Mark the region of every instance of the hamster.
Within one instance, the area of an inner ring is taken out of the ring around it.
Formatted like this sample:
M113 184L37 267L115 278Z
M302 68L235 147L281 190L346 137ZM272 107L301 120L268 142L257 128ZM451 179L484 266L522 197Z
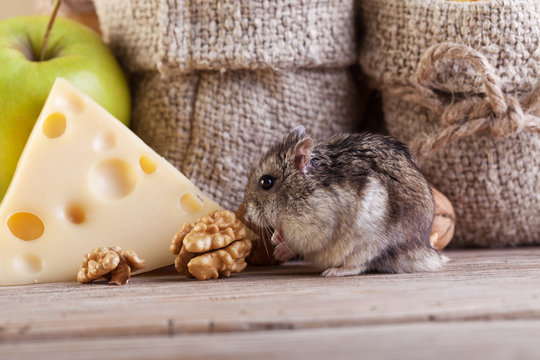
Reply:
M439 270L447 259L430 246L429 238L434 216L434 201L430 186L417 167L410 152L405 145L390 137L370 133L348 134L338 134L325 141L316 142L306 133L305 128L300 126L292 131L286 138L271 147L251 174L246 187L244 201L246 219L261 227L273 228L274 257L283 262L296 255L300 255L323 271L321 276L330 277L355 275L367 272L379 272L396 273Z

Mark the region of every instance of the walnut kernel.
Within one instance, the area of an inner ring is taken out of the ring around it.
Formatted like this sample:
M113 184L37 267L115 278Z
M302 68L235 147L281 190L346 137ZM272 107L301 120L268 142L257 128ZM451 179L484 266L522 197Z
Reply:
M146 266L146 261L139 258L133 250L129 250L124 252L119 246L113 247L101 247L93 250L83 256L80 268L77 275L77 281L81 283L87 283L103 277L107 279L109 283L113 283L119 285L123 285L127 283L133 271L141 269Z
M247 265L245 258L249 253L251 249L251 241L247 240L239 240L241 241L236 241L222 249L206 253L191 259L187 265L190 274L200 280L216 279L220 276L230 277L231 272L240 272L244 270Z
M233 241L241 239L247 235L244 227L240 220L236 220L236 216L233 212L225 210L221 210L208 215L203 216L198 223L194 225L190 232L184 236L183 244L189 252L201 253L225 247L232 243Z
M195 277L200 280L204 280L221 276L230 276L231 272L240 272L246 267L245 258L251 250L251 240L246 239L246 230L241 221L236 219L236 215L232 212L227 210L219 210L199 218L196 224L186 223L173 238L170 247L170 251L177 256L175 262L175 267L177 271L190 277Z

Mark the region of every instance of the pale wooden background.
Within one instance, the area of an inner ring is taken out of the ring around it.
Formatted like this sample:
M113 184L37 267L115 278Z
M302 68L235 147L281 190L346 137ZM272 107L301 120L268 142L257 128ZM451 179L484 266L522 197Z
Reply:
M111 286L101 283L82 285L73 282L0 287L0 359L20 360L101 359L229 359L233 360L276 359L371 359L437 359L540 360L540 247L514 249L446 251L450 261L444 270L434 273L396 274L371 274L342 278L322 278L317 270L304 263L296 263L264 268L249 266L246 271L226 279L199 281L180 276L171 267L134 277L125 287Z

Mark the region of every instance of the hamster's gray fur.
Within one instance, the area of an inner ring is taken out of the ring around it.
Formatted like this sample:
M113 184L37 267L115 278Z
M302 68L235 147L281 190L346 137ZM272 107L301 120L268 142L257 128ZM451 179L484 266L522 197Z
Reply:
M252 173L245 192L246 219L262 227L270 227L275 229L273 241L276 245L273 255L280 260L285 260L297 254L324 270L323 276L349 276L371 271L399 273L403 272L432 271L440 269L445 258L430 246L429 238L434 216L434 202L430 187L416 165L410 152L405 145L390 137L368 133L335 135L327 141L315 142L306 133L304 127L298 127L269 150Z

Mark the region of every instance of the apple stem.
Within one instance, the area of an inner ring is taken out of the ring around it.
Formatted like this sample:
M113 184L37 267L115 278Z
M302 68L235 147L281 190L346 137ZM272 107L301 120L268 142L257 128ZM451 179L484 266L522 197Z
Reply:
M48 42L50 35L51 30L53 26L61 3L61 0L56 0L54 4L53 10L46 29L43 40L41 44L39 61L43 61L44 60Z

